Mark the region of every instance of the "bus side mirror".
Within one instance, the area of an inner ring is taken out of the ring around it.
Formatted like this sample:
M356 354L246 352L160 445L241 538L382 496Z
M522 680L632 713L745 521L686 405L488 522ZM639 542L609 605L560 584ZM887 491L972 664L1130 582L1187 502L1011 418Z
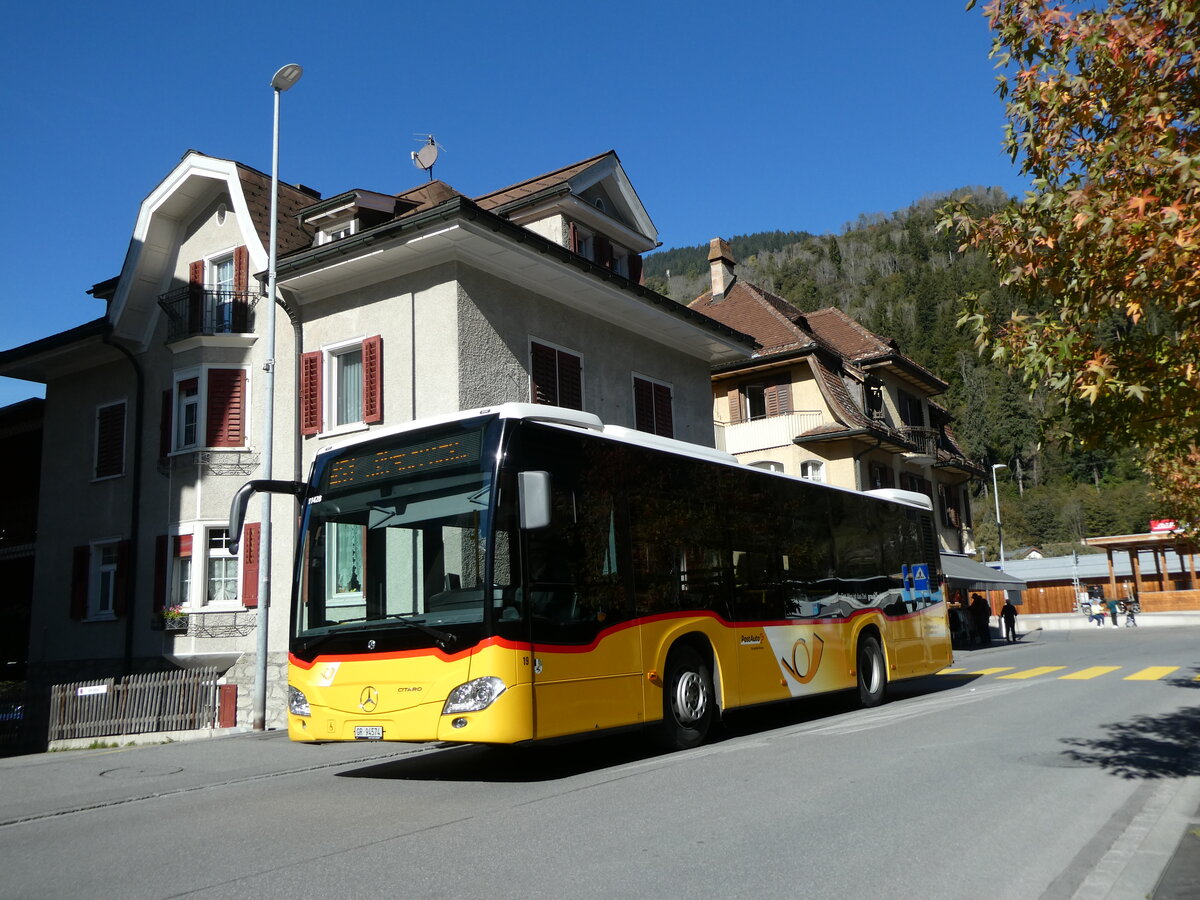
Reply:
M547 527L551 522L550 473L543 471L518 472L518 489L520 508L520 527L524 530L533 530Z

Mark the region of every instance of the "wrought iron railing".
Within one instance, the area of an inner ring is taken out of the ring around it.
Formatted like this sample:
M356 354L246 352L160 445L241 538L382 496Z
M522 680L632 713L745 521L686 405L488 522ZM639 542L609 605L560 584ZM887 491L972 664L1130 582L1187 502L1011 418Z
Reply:
M915 446L918 453L925 456L936 457L940 439L940 430L934 428L918 426L904 426L901 430L901 435L906 442Z
M158 304L166 314L168 322L168 342L203 335L246 333L253 330L253 309L258 297L247 291L235 291L187 285L159 295Z

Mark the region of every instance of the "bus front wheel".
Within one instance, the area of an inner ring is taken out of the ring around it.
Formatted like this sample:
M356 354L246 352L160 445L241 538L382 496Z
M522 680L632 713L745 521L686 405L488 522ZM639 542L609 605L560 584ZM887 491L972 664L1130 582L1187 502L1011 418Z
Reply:
M859 696L861 705L868 708L877 706L884 700L887 684L886 666L881 646L877 638L872 635L866 635L859 642L857 658L857 676Z
M656 733L657 743L667 750L689 749L703 743L715 714L715 700L711 674L708 665L694 649L685 645L672 650L668 658L666 679L664 683L663 719Z

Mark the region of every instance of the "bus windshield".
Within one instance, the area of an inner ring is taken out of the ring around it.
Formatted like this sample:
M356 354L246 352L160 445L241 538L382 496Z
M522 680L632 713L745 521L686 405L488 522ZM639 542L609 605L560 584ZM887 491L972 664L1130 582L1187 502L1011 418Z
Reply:
M434 431L423 431L349 448L317 463L315 491L306 508L292 622L293 651L355 649L370 637L370 648L450 645L470 634L475 639L484 624L484 586L490 578L487 551L492 512L495 451L484 452L499 430L477 420Z

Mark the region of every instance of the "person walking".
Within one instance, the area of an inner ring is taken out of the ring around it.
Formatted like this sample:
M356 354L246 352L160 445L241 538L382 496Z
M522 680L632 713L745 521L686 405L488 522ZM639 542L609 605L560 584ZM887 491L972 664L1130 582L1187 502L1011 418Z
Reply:
M975 593L972 595L971 610L980 644L984 646L990 646L990 621L991 611L990 606L982 595Z
M1016 642L1017 638L1015 627L1015 623L1017 611L1010 599L1006 599L1004 606L1002 607L1000 615L1003 622L1004 630L1004 635L1007 642Z
M1120 604L1114 597L1105 601L1114 627L1118 627L1118 612Z

